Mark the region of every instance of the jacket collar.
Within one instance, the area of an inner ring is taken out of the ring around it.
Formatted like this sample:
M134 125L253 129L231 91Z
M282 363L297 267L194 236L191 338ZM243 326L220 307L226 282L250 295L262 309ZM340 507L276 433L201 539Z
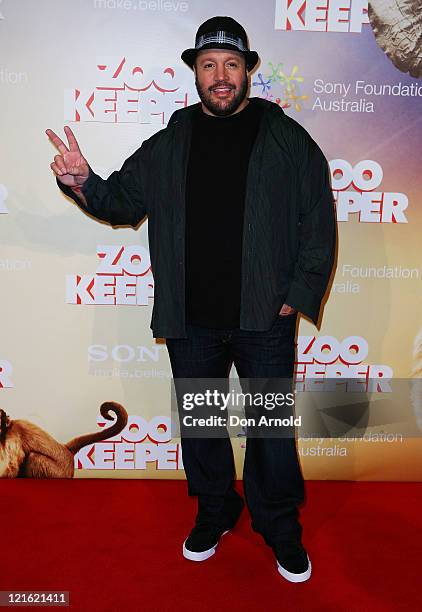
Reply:
M178 110L174 112L170 118L168 125L170 126L179 123L183 123L191 121L193 115L196 111L201 106L201 102L199 102ZM277 113L280 115L284 115L284 112L281 107L274 103L262 98L256 97L252 97L248 100L253 100L262 107L264 113Z

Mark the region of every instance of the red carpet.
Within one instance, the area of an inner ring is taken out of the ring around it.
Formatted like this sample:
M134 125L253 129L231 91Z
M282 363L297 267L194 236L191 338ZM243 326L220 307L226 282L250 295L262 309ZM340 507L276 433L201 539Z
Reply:
M307 482L307 503L302 511L305 544L312 560L314 570L310 582L295 585L288 583L277 573L272 553L261 538L250 529L249 514L245 510L237 527L223 538L215 556L203 563L188 562L181 555L182 542L193 524L197 500L187 497L185 481L108 480L38 481L24 480L2 480L1 485L1 543L0 590L70 590L70 609L87 611L144 611L148 612L228 610L237 611L268 610L297 611L316 610L324 612L422 610L422 593L420 564L422 536L422 486L418 483Z

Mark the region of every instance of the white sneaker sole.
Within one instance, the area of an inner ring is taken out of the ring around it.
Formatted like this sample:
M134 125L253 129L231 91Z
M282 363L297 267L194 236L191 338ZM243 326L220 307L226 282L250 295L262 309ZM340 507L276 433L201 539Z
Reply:
M218 541L216 545L205 551L199 552L194 552L187 549L185 544L187 540L183 544L183 556L187 559L192 561L196 561L198 562L203 561L209 558L215 554L215 551L218 545ZM221 537L226 534L229 530L223 532Z
M307 581L311 577L312 567L311 562L308 555L307 557L308 561L308 569L304 572L299 574L295 573L292 573L287 570L277 561L277 568L279 573L287 580L294 583L298 583Z

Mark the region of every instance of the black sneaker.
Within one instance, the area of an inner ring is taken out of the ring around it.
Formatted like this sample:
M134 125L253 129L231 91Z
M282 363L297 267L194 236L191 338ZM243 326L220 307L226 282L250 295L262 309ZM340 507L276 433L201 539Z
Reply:
M215 554L215 550L217 546L221 536L227 533L229 529L210 524L197 524L192 530L190 534L183 544L183 556L187 559L194 561L203 561Z
M291 582L297 583L306 581L310 578L312 570L311 562L307 553L300 542L281 542L272 547L276 557L278 572L287 580Z

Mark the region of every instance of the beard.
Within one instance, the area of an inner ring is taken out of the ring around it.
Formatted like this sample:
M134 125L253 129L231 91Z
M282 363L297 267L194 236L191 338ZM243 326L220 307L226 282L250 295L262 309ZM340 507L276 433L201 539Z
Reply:
M246 97L248 89L248 79L246 72L239 89L229 83L226 83L222 81L215 84L211 87L226 86L231 87L235 91L234 95L229 101L225 100L213 100L212 95L211 88L203 88L200 85L196 76L195 81L195 85L201 101L208 110L214 115L222 117L233 114L239 107Z

